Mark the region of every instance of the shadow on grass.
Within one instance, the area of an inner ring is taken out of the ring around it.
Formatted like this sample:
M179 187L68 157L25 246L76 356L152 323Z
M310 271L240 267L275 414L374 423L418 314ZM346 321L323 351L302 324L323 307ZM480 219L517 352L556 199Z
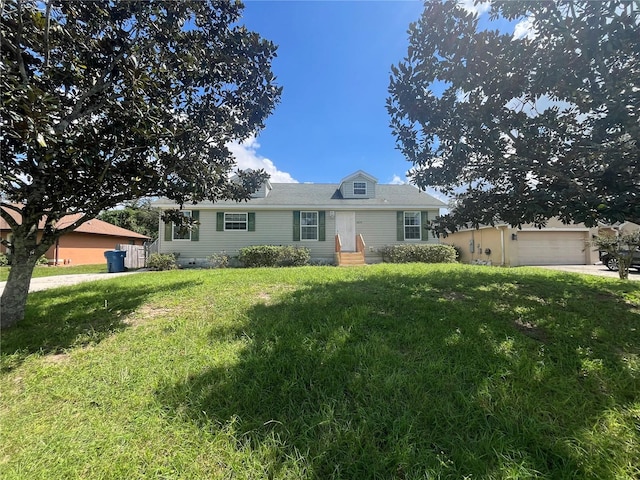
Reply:
M74 286L58 288L29 294L24 319L14 327L3 331L0 341L2 371L9 371L19 366L27 356L34 353L49 354L62 353L69 348L98 343L116 332L127 328L127 316L138 308L153 294L165 290L168 285L154 286L132 286L123 281L113 284L107 281L89 282ZM184 282L170 284L172 289L185 288L193 284Z
M347 282L304 284L291 293L270 296L268 289L234 327L212 329L211 342L245 342L237 362L213 368L158 390L158 400L180 420L185 414L207 431L232 430L238 450L259 459L265 478L282 477L295 472L309 478L447 478L480 477L611 478L630 473L640 461L632 419L624 417L624 410L639 400L640 380L626 360L640 353L638 305L623 301L621 294L637 287L607 283L605 288L573 275L527 274L470 269L445 276L438 272L417 275L379 274ZM626 427L610 433L601 423L599 435L589 435L608 414Z

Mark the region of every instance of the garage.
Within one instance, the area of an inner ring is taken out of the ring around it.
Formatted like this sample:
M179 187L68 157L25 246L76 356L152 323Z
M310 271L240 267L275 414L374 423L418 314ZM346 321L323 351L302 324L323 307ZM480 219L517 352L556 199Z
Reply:
M588 237L588 232L584 231L522 231L517 234L519 265L582 265L587 264L587 254L585 247L585 241Z

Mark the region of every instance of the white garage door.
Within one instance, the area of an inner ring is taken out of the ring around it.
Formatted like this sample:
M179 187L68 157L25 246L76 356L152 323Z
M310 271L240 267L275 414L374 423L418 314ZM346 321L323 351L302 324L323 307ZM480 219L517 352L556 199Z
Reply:
M581 265L586 263L586 257L585 242L586 236L585 232L549 232L542 231L538 232L518 232L517 237L519 253L519 265Z

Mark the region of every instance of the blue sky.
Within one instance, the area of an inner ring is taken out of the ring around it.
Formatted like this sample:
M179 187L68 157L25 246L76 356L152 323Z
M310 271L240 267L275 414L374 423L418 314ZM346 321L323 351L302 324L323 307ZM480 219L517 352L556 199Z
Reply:
M278 56L272 67L283 92L281 102L266 122L266 127L257 138L233 149L240 167L264 167L272 174L272 181L290 181L324 183L335 183L345 176L359 169L365 170L383 183L404 181L406 172L411 166L396 149L385 106L391 64L398 62L405 56L408 42L406 33L410 22L417 20L422 10L422 3L417 1L270 1L246 0L242 23L278 45Z
M272 182L293 182L336 183L349 174L361 169L376 177L380 183L405 183L407 172L412 166L396 148L385 106L391 65L404 60L408 45L408 30L410 23L418 20L423 10L423 2L416 0L324 0L246 0L242 23L278 45L278 57L274 60L272 68L283 91L281 102L266 122L266 127L256 138L232 147L240 168L263 168L272 175ZM474 5L474 0L459 0L463 7L480 15L480 26L514 32L515 37L533 34L529 22L488 21L488 4ZM430 193L445 201L445 197L428 188Z

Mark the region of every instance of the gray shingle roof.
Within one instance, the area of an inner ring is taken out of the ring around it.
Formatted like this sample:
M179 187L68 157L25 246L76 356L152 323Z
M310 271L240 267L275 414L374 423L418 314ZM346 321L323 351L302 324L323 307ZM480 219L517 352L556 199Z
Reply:
M397 185L379 184L375 185L375 198L365 199L343 199L339 191L339 184L272 183L272 188L266 198L253 198L247 202L220 201L213 204L209 202L198 203L198 207L221 207L256 208L261 209L296 208L349 209L386 209L409 208L435 208L446 207L446 204L430 195L420 191L416 188L407 184ZM162 198L155 202L155 206L164 207L175 206L174 202Z

